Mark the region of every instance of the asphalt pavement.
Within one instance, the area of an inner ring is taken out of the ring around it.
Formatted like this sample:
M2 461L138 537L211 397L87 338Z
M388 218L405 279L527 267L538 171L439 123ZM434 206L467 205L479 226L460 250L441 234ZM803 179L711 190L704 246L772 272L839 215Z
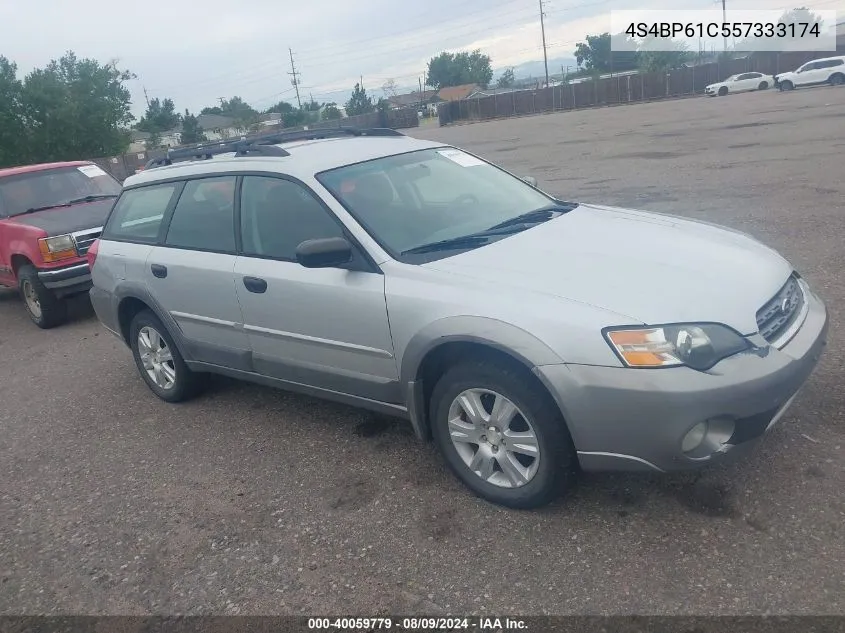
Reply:
M31 324L16 293L0 293L0 613L169 614L439 613L552 614L845 614L845 342L842 327L845 298L845 137L845 87L684 100L573 112L445 128L425 127L411 133L462 146L523 175L533 174L544 188L565 198L662 211L719 222L752 233L787 256L828 304L832 319L828 350L794 405L756 453L742 463L676 476L588 475L572 493L542 511L512 511L473 498L447 471L432 445L419 444L406 423L309 398L220 378L201 399L173 406L155 399L138 376L128 349L99 326L85 298L75 302L70 324L44 333Z

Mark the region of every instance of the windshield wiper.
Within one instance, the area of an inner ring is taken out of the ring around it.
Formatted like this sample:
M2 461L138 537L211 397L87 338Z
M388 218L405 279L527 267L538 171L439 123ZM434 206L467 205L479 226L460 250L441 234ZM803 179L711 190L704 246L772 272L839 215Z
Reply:
M518 225L510 225L506 227L496 227L479 232L438 241L421 245L401 252L402 255L411 254L417 254L455 249L472 248L489 243L491 239L497 236L502 236L519 232L529 228L529 225L523 224Z
M64 205L71 205L80 203L85 202L89 202L104 199L114 198L118 197L117 194L97 194L95 195L88 195L83 197L70 200Z
M504 221L493 226L488 230L494 230L511 226L524 224L545 222L557 216L570 211L579 205L574 203L568 204L556 205L542 208L527 212Z
M68 207L76 204L110 198L116 198L117 194L99 194L97 195L90 195L59 203L30 208L22 212L14 215L23 215L51 209Z

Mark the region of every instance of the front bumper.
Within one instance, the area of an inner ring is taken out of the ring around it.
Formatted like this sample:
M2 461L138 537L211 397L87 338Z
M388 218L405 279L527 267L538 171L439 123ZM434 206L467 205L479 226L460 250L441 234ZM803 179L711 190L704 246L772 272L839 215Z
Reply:
M551 391L565 415L583 470L627 470L666 471L696 468L712 462L741 456L754 447L783 414L816 366L826 343L828 324L827 310L819 298L808 291L808 314L802 326L788 344L780 350L770 347L737 355L724 360L705 373L683 367L650 370L579 365L548 365L536 367L535 372ZM704 456L692 457L681 449L683 439L692 428L704 421L713 421L712 427L726 424L734 430L716 450Z
M38 276L43 285L59 297L85 292L91 288L92 284L90 270L86 261L61 268L49 269L42 269L38 270Z

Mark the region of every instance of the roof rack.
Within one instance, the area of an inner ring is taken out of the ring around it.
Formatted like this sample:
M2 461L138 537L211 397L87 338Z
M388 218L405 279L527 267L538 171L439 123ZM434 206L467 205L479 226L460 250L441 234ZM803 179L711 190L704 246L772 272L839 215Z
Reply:
M266 156L290 156L289 152L276 145L283 143L304 140L312 140L337 137L354 136L404 137L405 135L398 131L390 128L370 128L338 127L334 128L307 129L285 132L279 132L250 137L243 137L235 140L212 143L205 142L194 146L169 150L166 156L152 159L146 163L144 170L189 160L205 160L219 154L235 152L235 156L261 155Z

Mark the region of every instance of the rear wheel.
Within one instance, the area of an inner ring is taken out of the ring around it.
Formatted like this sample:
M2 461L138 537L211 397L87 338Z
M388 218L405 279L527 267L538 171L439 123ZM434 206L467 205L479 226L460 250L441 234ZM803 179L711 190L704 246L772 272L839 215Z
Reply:
M67 306L65 302L59 299L47 288L43 284L39 278L36 269L31 265L24 265L19 269L17 274L19 287L27 312L34 323L42 329L48 329L63 323L67 317Z
M169 333L160 321L151 311L143 310L134 317L130 326L130 344L138 370L150 389L160 398L168 402L179 402L189 399L198 393L202 385L202 377L189 369L174 343Z
M845 84L845 75L840 73L836 73L830 77L830 83L835 86Z
M763 81L758 85L758 89L760 90L764 90L768 89L769 85L768 82L764 81Z
M780 82L779 87L780 91L790 91L794 89L794 86L792 82L788 81L784 81Z
M433 434L439 449L453 472L476 494L491 502L515 508L533 508L547 504L572 483L575 469L574 448L564 421L555 403L545 391L523 372L509 368L480 362L467 362L448 369L435 386L431 400Z
M728 88L724 86L723 86L719 88L718 93L719 96L726 96L728 93Z

